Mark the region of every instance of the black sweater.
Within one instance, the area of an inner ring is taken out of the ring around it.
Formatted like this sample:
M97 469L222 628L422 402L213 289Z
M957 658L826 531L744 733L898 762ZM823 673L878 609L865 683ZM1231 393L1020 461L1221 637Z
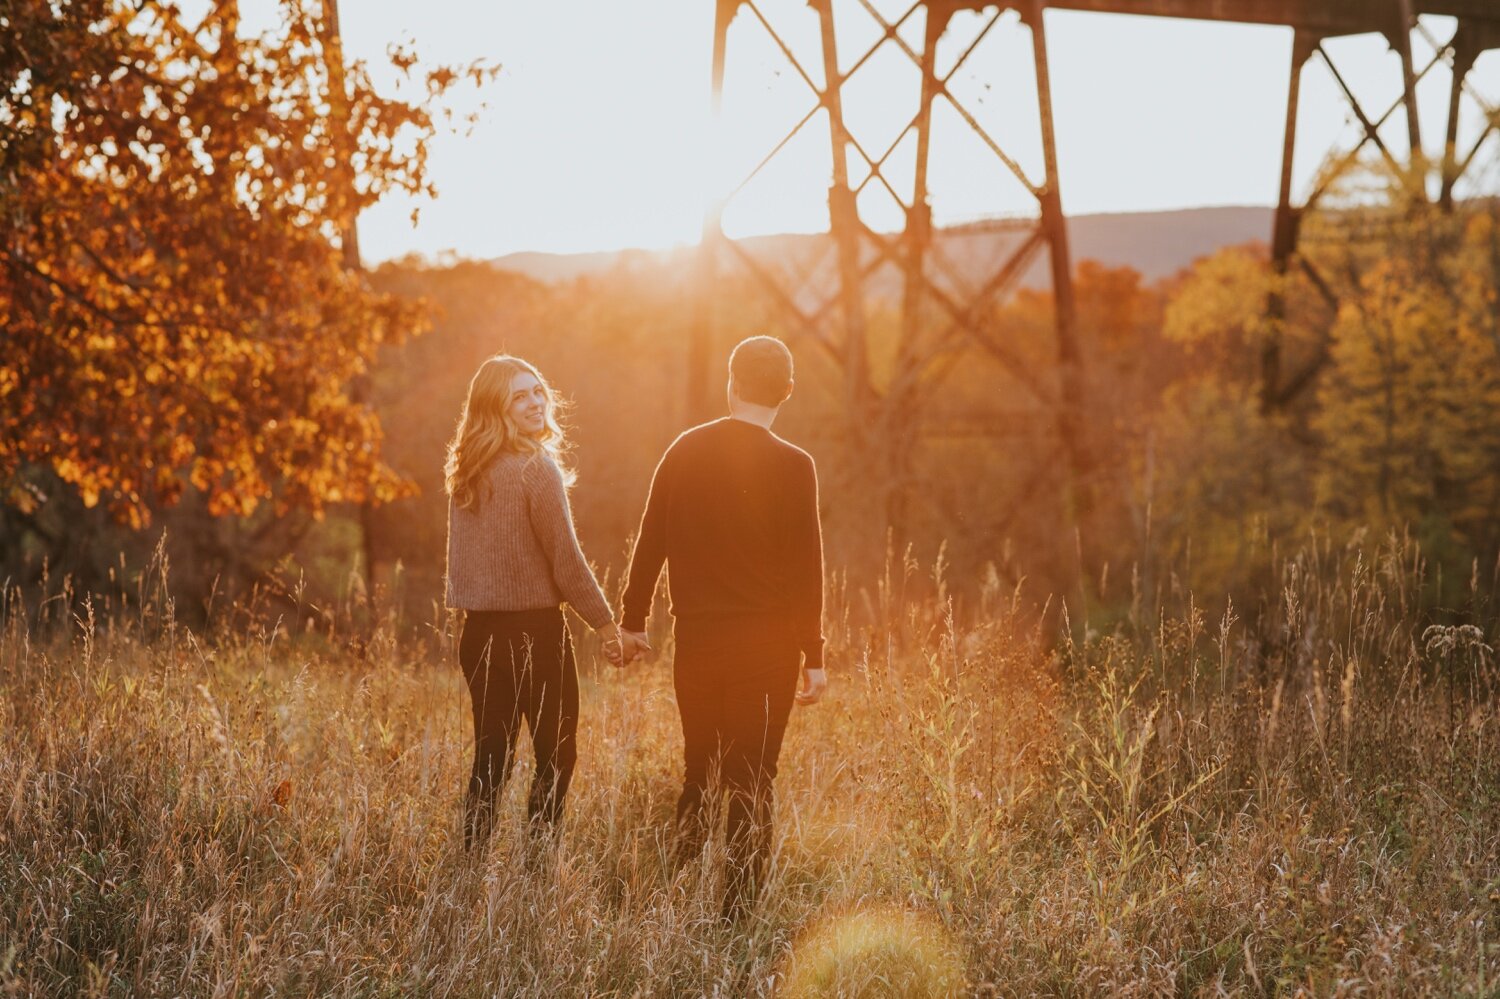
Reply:
M669 447L656 469L631 560L622 624L626 630L643 631L663 562L669 565L669 592L678 643L738 645L750 642L788 642L803 651L807 668L822 668L822 550L815 465L810 455L767 430L747 422L725 418L686 431Z

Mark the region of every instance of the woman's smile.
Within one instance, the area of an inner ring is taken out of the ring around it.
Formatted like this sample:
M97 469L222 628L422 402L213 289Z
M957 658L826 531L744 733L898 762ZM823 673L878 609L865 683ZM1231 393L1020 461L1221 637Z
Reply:
M549 402L547 390L540 380L529 373L522 372L512 381L509 408L510 417L519 432L527 436L534 436L545 432Z

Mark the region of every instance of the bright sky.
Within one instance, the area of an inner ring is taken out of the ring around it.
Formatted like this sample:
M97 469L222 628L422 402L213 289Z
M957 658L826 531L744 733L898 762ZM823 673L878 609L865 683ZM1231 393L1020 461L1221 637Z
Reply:
M708 111L713 3L708 0L498 0L341 0L347 56L368 61L378 81L386 78L384 51L392 41L412 40L424 62L499 61L504 70L477 98L469 89L455 107L482 99L487 105L471 134L443 134L432 146L430 164L440 197L419 203L420 222L411 227L411 201L386 202L361 216L361 243L370 263L411 252L488 258L518 250L571 251L672 245L697 240L706 198L730 190L813 104L811 92L746 7L731 30L723 117L715 130ZM1276 202L1291 40L1290 29L1050 10L1046 16L1064 206L1070 214ZM1011 13L990 32L951 81L954 92L1034 181L1042 178L1029 33ZM830 157L826 120L819 114L726 209L725 227L731 236L825 229ZM930 184L935 221L942 224L989 215L1035 214L1034 201L941 99L935 112ZM843 96L850 130L873 157L883 151L916 109L920 79L914 63L889 43L847 83ZM1328 69L1314 58L1303 75L1294 189L1301 196L1329 148L1351 143L1359 131ZM1328 51L1373 118L1400 94L1400 63L1380 36L1329 40ZM803 0L762 0L759 5L821 83L816 16ZM1420 84L1420 117L1429 154L1440 153L1451 74L1441 64ZM879 27L855 0L835 0L841 60L846 65L878 37ZM989 16L967 13L956 16L940 48L939 73L946 71ZM885 193L871 184L860 206L876 228L898 228L900 216ZM1470 81L1492 103L1500 103L1500 52L1483 56ZM909 137L891 158L890 178L898 191L909 192L914 146ZM1406 120L1398 109L1380 132L1398 156L1406 150ZM1459 145L1465 149L1483 126L1480 107L1466 100ZM1452 33L1452 20L1431 17L1422 23L1440 40ZM873 1L889 17L899 16L906 0ZM920 15L902 33L916 47L922 38ZM1417 43L1419 69L1433 49Z

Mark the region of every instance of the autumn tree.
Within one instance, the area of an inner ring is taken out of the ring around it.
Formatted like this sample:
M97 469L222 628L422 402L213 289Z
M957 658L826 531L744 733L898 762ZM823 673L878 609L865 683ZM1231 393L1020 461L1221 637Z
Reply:
M1319 480L1322 502L1337 516L1368 523L1419 526L1429 545L1489 555L1500 538L1500 347L1496 305L1500 295L1500 231L1494 211L1479 210L1458 218L1414 217L1402 242L1406 251L1389 255L1364 277L1360 296L1344 306L1333 332L1333 374L1320 389L1317 428L1322 439L1325 462Z
M408 486L381 458L381 427L371 408L350 398L350 381L368 369L379 348L419 329L423 319L413 303L375 290L341 265L338 223L390 192L429 193L424 144L434 129L434 106L460 75L445 67L420 76L410 52L392 57L422 93L414 102L378 95L362 65L348 68L346 101L335 117L317 6L286 0L276 29L250 37L240 29L235 0L219 0L203 17L192 17L174 0L61 0L0 7L0 482L13 511L29 514L44 500L28 471L45 468L126 523L141 525L155 506L172 503L189 488L202 492L209 512L245 514L262 505L318 511L329 502L390 500Z

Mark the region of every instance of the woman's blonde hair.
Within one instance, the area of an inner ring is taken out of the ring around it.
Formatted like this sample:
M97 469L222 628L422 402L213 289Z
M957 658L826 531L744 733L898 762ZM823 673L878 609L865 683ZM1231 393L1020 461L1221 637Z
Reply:
M468 509L476 507L480 501L482 476L502 453L547 454L562 468L565 483L571 487L576 476L562 461L566 446L565 434L557 421L558 401L550 386L533 365L517 357L499 354L485 360L471 380L467 398L454 435L448 445L445 466L445 490L459 508ZM526 436L508 416L513 383L520 374L531 374L542 386L548 398L544 427L538 435Z

